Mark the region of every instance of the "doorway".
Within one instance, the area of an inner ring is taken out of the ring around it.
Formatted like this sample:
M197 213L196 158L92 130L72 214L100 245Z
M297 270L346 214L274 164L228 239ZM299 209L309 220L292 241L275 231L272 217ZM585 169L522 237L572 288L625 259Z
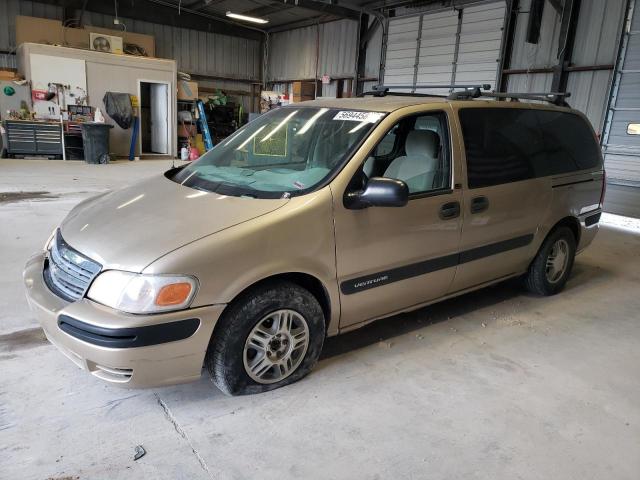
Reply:
M169 84L167 83L139 80L140 116L139 144L141 155L160 154L169 154L170 150L169 139L169 125L168 121L169 105Z

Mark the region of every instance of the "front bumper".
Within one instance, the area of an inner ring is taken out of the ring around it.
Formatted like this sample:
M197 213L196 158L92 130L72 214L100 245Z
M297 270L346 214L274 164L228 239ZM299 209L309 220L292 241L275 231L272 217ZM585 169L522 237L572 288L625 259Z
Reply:
M44 254L37 254L27 262L23 275L27 299L49 341L77 365L95 376L112 383L131 388L158 386L181 383L198 379L201 375L204 358L212 333L225 305L214 305L175 312L150 315L134 315L122 313L94 302L85 298L76 302L70 303L53 294L46 285L43 278Z

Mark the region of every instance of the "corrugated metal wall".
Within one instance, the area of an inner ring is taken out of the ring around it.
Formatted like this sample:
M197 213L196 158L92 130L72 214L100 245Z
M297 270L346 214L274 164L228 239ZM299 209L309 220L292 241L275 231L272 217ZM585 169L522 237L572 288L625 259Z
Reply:
M628 28L625 35L619 66L613 90L614 94L608 117L608 122L603 139L603 148L608 180L613 183L629 184L635 186L640 186L640 135L636 134L640 120L640 4L636 1L632 10Z
M156 52L157 57L175 59L179 70L194 74L209 76L218 76L248 80L259 80L262 60L261 45L259 41L251 40L195 30L191 30L137 20L121 18L129 31L151 35L155 36ZM105 28L113 28L113 16L87 12L85 16L85 25L92 25Z
M236 37L179 28L130 19L122 18L129 32L154 35L156 44L156 56L177 60L178 69L191 73L206 76L216 76L247 80L259 80L261 76L262 50L260 42ZM15 50L15 15L24 15L54 19L62 19L62 7L30 1L14 0L0 0L0 66L4 64L15 68L15 57L6 53ZM113 29L113 17L86 11L84 24Z
M354 78L357 49L358 22L350 20L342 20L271 34L269 38L267 77L268 81L300 80L313 79L316 75L316 46L319 33L318 78L326 74L333 78Z
M382 29L376 19L371 19L371 23L375 22L377 26L375 31L367 45L365 63L365 71L364 73L366 78L373 78L377 79L379 74L380 60L380 56L382 48ZM374 84L378 84L377 80Z
M571 63L577 66L614 64L627 0L582 0L576 34L575 44ZM517 19L510 69L530 69L551 67L557 63L558 45L560 30L561 16L549 3L545 4L539 43L534 45L525 42L527 25L531 0L520 0L520 13ZM567 89L572 95L568 102L574 107L586 113L597 131L601 131L611 82L612 69L586 72L569 72ZM526 73L509 76L507 85L508 91L521 92L549 91L551 87L552 73Z
M29 1L13 0L0 0L0 49L3 53L15 50L15 17L18 15L24 15L43 18L62 19L62 8L55 5L41 3Z

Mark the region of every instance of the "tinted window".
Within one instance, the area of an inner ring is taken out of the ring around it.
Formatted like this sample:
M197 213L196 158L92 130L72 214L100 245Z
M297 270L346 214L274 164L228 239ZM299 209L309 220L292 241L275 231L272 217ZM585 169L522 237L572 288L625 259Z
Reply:
M525 180L535 175L529 158L541 155L543 149L542 140L535 116L529 110L509 109L464 109L460 113L467 160L467 167L469 188L475 188Z
M593 168L599 165L600 161L599 147L595 141L591 129L583 119L578 115L560 112L546 111L535 111L537 116L546 148L547 155L543 158L537 166L537 176L546 176Z
M460 114L467 159L468 183L470 188L474 188L495 185L596 167L600 161L598 149L591 130L584 120L577 115L569 113L538 110L510 109L463 109Z

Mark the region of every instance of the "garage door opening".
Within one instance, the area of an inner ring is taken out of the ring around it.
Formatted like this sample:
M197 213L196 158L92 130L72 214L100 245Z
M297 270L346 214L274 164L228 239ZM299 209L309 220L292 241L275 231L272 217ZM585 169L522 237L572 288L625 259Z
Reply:
M139 81L140 103L140 128L139 141L140 151L142 155L147 155L170 154L168 117L169 107L169 83Z

